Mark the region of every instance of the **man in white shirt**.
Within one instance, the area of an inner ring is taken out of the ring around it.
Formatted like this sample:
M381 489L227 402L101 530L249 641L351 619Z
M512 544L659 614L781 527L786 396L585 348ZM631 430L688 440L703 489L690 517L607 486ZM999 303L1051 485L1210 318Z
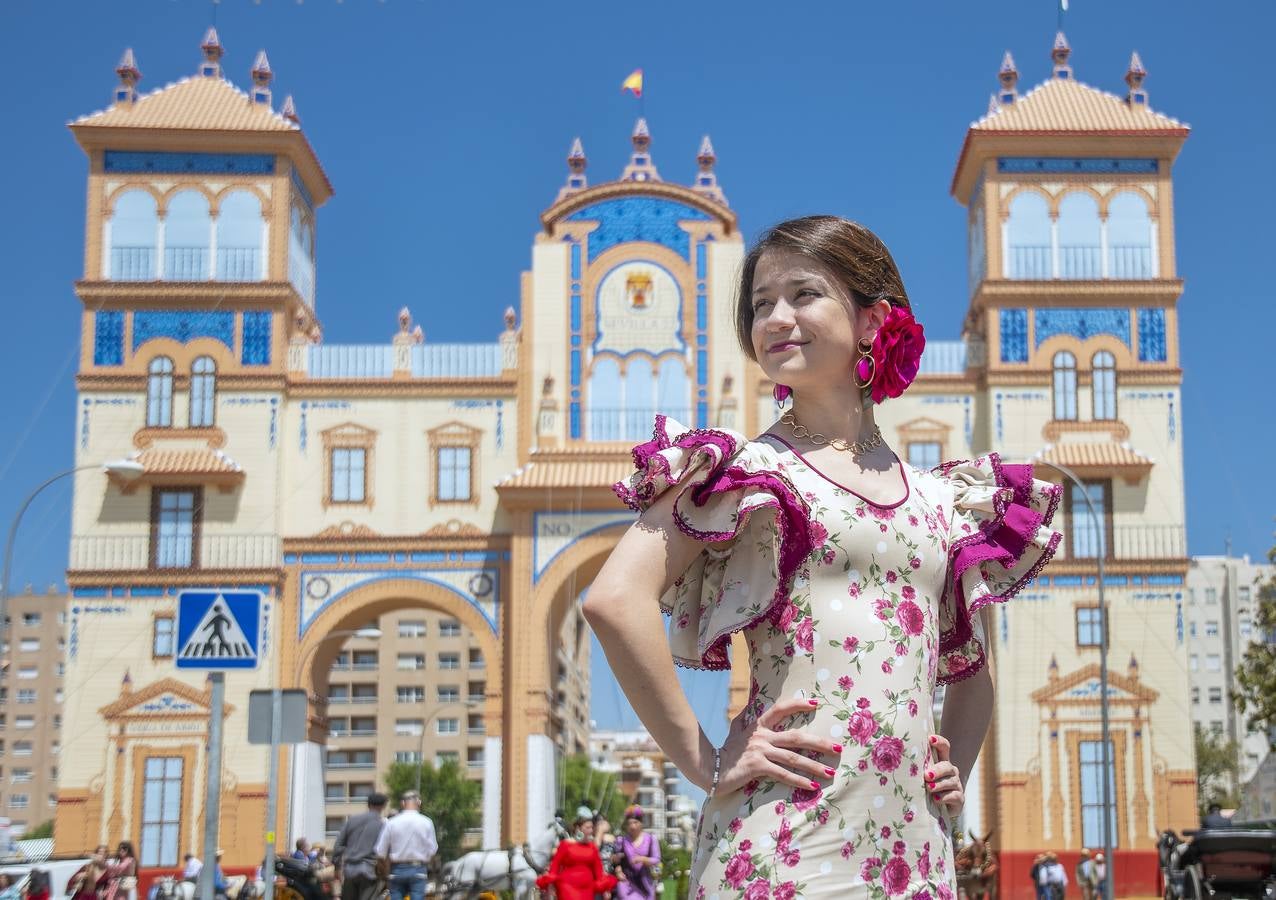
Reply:
M182 876L182 880L194 883L198 881L198 877L202 868L202 861L193 854L189 853L185 855L185 864Z
M406 895L412 900L423 900L426 883L426 866L438 850L434 825L430 819L420 813L421 799L414 790L403 793L400 802L400 812L386 823L376 844L376 856L388 859L390 866L389 890L392 900L403 900Z
M1039 872L1040 885L1046 889L1046 897L1050 900L1063 900L1066 892L1067 879L1066 871L1055 853L1049 851L1046 855L1046 860Z

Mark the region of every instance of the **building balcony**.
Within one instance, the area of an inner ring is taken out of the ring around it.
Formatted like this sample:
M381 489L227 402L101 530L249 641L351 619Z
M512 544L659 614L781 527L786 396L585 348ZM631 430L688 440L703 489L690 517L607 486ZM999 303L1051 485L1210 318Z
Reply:
M1178 560L1186 558L1186 533L1183 525L1109 525L1107 534L1101 538L1081 519L1065 524L1056 520L1054 527L1064 532L1064 538L1056 553L1055 560L1085 561L1097 559L1101 554L1105 561L1144 560Z
M214 254L208 246L166 246L161 254L156 246L138 245L116 245L109 249L109 278L118 281L152 281L159 280L189 282L210 280L240 282L258 281L263 279L263 254L258 247L219 247ZM163 261L163 270L158 269L157 264Z
M265 533L240 534L202 534L197 537L154 537L149 534L107 535L74 535L71 540L69 569L73 571L145 571L238 570L271 569L281 566L281 540L277 535Z
M370 737L376 735L376 729L339 729L329 729L329 737L336 738ZM344 700L337 698L329 698L329 702L345 702Z
M327 769L334 770L367 769L375 768L375 762L347 762L343 763L327 762L325 765Z

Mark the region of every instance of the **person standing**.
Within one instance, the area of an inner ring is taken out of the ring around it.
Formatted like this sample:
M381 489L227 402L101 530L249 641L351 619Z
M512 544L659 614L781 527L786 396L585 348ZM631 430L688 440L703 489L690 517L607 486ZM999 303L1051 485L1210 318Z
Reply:
M301 837L296 840L295 849L291 855L292 858L303 862L309 862L311 858L310 847L309 841L305 837Z
M655 900L657 888L658 870L661 860L659 843L651 833L645 833L643 825L644 813L640 806L634 805L626 810L623 825L623 834L617 843L614 854L615 870L619 877L615 892L620 900Z
M1052 850L1046 854L1046 859L1039 875L1040 883L1044 888L1044 895L1047 900L1063 900L1066 892L1067 879L1066 871Z
M1212 803L1209 807L1208 814L1201 819L1201 826L1203 829L1226 828L1231 827L1231 818L1222 815L1220 805L1216 803Z
M377 841L375 851L377 856L387 859L390 867L389 886L391 900L402 900L406 895L413 900L423 900L426 881L426 867L438 849L434 825L430 818L420 813L421 802L420 795L414 791L407 791L401 796L399 813L387 822Z
M1091 897L1095 900L1102 900L1106 895L1106 864L1104 854L1098 853L1095 857L1091 874Z
M104 876L105 885L99 880L99 895L102 900L136 900L137 860L133 845L128 841L120 841L118 845L116 855L106 863Z
M198 879L203 865L202 861L193 853L189 853L185 855L184 863L184 867L181 880L185 882L198 883Z
M386 825L383 814L387 801L386 795L376 792L367 796L367 811L349 818L342 828L334 845L334 860L342 874L341 900L373 900L380 894L380 887L376 872L377 843Z
M557 900L595 900L596 895L605 895L617 886L617 878L604 872L601 856L594 842L594 823L588 809L583 808L572 823L572 836L560 841L546 871L536 879L536 886L542 891L553 890Z
M1087 848L1081 848L1080 857L1074 869L1075 878L1083 900L1092 900L1093 894L1093 874L1094 864L1090 852Z

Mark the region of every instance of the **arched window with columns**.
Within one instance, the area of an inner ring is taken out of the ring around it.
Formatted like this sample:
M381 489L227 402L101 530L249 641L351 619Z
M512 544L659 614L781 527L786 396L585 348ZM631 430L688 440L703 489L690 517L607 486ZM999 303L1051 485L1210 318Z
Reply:
M263 279L264 233L260 204L256 195L249 191L237 190L225 196L219 205L217 220L217 279L224 281L254 281Z
M1078 419L1077 406L1077 373L1075 356L1070 351L1058 351L1053 358L1053 405L1054 419L1072 421Z
M1057 225L1058 237L1058 254L1057 277L1064 279L1096 280L1102 278L1102 229L1097 201L1088 192L1074 191L1065 195L1060 202Z
M1147 204L1142 196L1134 192L1126 191L1116 195L1109 201L1107 221L1107 244L1108 278L1127 280L1151 279L1155 274L1153 247L1155 226L1150 217Z
M1092 358L1093 420L1112 420L1116 418L1116 366L1115 357L1110 351L1098 351Z
M174 363L169 357L161 356L151 360L148 369L147 400L147 427L172 427L172 403Z
M133 281L156 279L157 275L158 218L156 200L147 190L135 189L123 192L116 198L109 221L109 255L107 272L110 279Z
M216 363L211 357L201 356L195 360L192 366L190 394L190 428L211 427L215 424L216 376Z
M164 221L164 279L174 281L202 281L211 278L210 260L211 222L208 200L200 191L182 190L170 199Z
M1005 263L1007 277L1013 279L1036 280L1053 278L1051 224L1048 202L1043 196L1033 191L1023 191L1015 196L1010 203L1009 214L1005 225L1007 257Z

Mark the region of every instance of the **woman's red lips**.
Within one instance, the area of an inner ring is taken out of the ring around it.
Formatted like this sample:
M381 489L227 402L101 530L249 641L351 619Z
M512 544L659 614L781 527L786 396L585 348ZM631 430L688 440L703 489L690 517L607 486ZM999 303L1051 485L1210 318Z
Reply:
M805 342L789 341L785 341L770 346L767 350L767 352L777 352L791 347L804 345Z

